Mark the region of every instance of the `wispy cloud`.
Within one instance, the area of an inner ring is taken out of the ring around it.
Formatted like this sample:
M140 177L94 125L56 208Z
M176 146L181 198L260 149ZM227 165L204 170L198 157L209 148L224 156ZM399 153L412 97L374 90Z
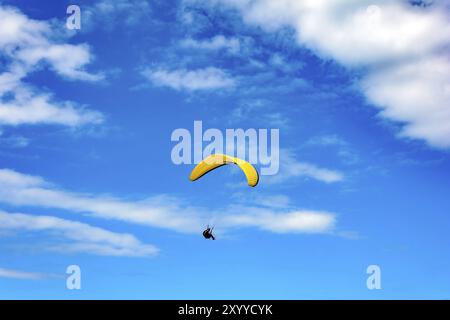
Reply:
M214 67L206 67L208 68L191 70L185 69L168 70L164 69L146 69L141 73L156 86L167 87L177 90L195 91L202 90L223 89L233 87L235 84L235 80L222 70Z
M105 0L96 1L89 6L83 6L83 10L82 31L85 28L90 31L97 27L100 28L105 28L109 30L125 25L128 26L134 26L146 18L150 17L152 13L151 2L144 0L119 0L111 1ZM148 23L150 19L148 19L144 22ZM117 23L119 21L122 23Z
M47 274L23 271L11 269L0 268L0 278L18 279L21 280L39 280L43 279L48 278Z
M344 164L350 165L358 163L360 161L360 157L348 141L347 141L335 134L331 134L327 135L323 135L315 136L309 139L304 145L308 147L314 146L312 147L333 147L337 149L337 154L341 159Z
M18 213L11 213L0 211L0 230L9 230L27 232L45 232L58 235L60 241L55 245L46 245L45 250L56 251L66 253L84 253L115 256L130 256L134 257L149 256L155 255L159 250L154 246L142 243L133 236L129 234L122 234L113 232L86 224L50 216L38 215L40 216ZM61 238L70 241L61 241Z
M180 43L181 47L208 50L219 50L223 49L233 54L239 53L240 47L240 42L238 38L232 37L228 38L222 35L217 35L209 39L202 40L198 40L190 38L182 40Z
M234 226L243 227L252 227L267 231L278 233L329 233L333 232L336 226L336 215L330 212L299 209L292 205L290 198L284 195L263 194L250 196L237 193L232 196L239 203L233 205L226 210L226 215L219 215L215 216L214 221L222 227Z
M265 177L265 183L281 183L291 179L303 177L327 183L332 183L339 182L344 180L344 174L340 171L323 168L311 163L299 161L291 150L284 149L280 151L280 169L278 174Z
M330 135L325 135L315 136L310 139L305 143L309 145L332 146L346 146L348 143L340 137L338 135L332 134L328 134Z
M235 124L238 122L247 122L253 120L257 120L259 124L263 125L267 125L273 128L281 128L285 129L289 127L290 121L286 114L277 111L276 104L270 101L265 100L261 99L246 99L240 102L237 106L233 108L227 116L229 124Z
M212 215L223 222L221 228L256 227L269 231L280 232L323 232L334 227L334 214L311 210L300 210L294 207L267 207L244 204L238 208L234 207L216 208L193 207L185 204L180 199L164 196L157 196L139 201L127 201L116 198L77 193L61 190L39 177L22 174L8 169L1 169L0 174L0 202L18 206L34 206L48 208L54 208L92 215L99 218L116 220L155 227L168 229L183 233L200 232L208 222ZM268 225L273 221L273 229ZM286 227L293 222L290 228Z
M3 132L0 129L0 145L3 145L8 146L14 148L21 148L25 147L29 145L30 141L29 139L20 135L11 135L5 136Z
M182 209L177 207L177 200L160 197L156 197L135 202L122 200L117 198L75 193L59 189L53 186L40 177L22 174L15 171L4 169L0 171L0 201L22 206L23 205L29 205L62 209L74 212L88 212L95 216L107 219L113 219L133 223L177 230L179 231L190 232L201 229L203 225L195 214L189 215L190 211L195 212L193 208L189 211L188 208ZM183 215L177 213L183 211Z
M233 199L239 203L244 204L249 204L254 206L257 205L262 206L268 208L282 208L284 209L292 207L290 202L290 198L284 195L280 194L250 194L237 192L232 195Z
M335 226L336 219L334 214L326 212L302 210L294 211L286 213L275 213L271 210L258 207L244 207L246 208L235 207L236 212L241 212L245 210L246 214L231 214L221 218L217 218L218 223L222 226L226 226L255 227L260 229L277 233L323 233L332 231Z

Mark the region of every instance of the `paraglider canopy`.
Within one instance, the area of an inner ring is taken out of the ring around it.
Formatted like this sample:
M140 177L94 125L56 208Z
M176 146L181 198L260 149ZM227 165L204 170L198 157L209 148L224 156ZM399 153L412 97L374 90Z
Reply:
M249 163L244 160L238 158L225 155L221 154L214 154L209 156L202 161L194 168L189 177L191 181L195 181L207 173L217 168L227 164L236 164L244 173L247 179L248 185L252 187L256 186L259 180L259 175L255 168Z

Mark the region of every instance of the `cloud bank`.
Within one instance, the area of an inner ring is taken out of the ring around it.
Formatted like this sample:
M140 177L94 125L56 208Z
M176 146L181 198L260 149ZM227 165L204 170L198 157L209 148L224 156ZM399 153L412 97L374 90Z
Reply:
M272 232L299 232L316 233L331 232L335 226L335 214L326 212L300 209L285 206L271 207L262 204L258 206L246 204L238 207L234 206L218 209L187 206L180 199L164 196L158 196L138 201L128 201L117 198L100 196L89 194L81 194L60 189L39 177L20 173L9 169L0 169L0 202L16 206L33 206L43 208L54 208L76 213L88 214L98 218L115 220L152 227L162 228L184 233L196 233L201 232L212 217L219 223L224 230L243 227L253 227Z
M103 121L103 116L98 112L85 109L73 102L65 101L56 101L52 94L41 90L26 82L25 78L31 73L41 68L46 67L65 79L95 82L103 79L103 75L87 72L85 68L93 59L90 49L87 45L83 44L76 45L64 43L64 38L50 22L34 20L29 18L18 10L10 7L0 6L0 57L4 63L0 77L0 125L45 124L56 124L68 126L77 126L89 123L97 124Z
M0 230L7 230L31 232L45 232L50 233L66 240L65 242L58 241L58 244L46 246L46 250L68 253L85 253L102 255L117 256L141 257L154 255L158 253L158 249L152 245L143 244L132 235L116 233L86 224L50 216L38 215L40 216L18 213L11 213L0 211Z
M216 0L208 2L208 5L227 5L237 10L246 23L257 26L268 32L274 32L286 27L295 29L297 44L308 48L324 59L332 59L345 66L360 73L360 88L369 103L381 109L380 116L398 123L402 126L401 136L423 140L433 147L442 148L450 148L450 80L448 76L450 69L450 59L448 55L450 44L450 21L445 1L425 1L412 3L404 0L360 0L356 1L324 0ZM189 0L184 3L194 3L205 6L204 2Z

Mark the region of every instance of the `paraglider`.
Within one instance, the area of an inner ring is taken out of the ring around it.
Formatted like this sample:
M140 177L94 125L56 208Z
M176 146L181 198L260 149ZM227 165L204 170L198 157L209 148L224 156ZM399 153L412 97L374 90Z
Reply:
M215 170L217 168L227 164L236 164L244 173L246 177L249 186L254 187L258 184L259 176L257 170L248 162L238 158L225 155L221 154L214 154L207 157L198 164L192 171L189 178L192 182L200 178L204 175L211 171ZM212 233L213 228L210 228L208 224L206 231L205 229L202 233L205 239L209 239L216 240Z
M236 164L244 173L247 179L248 186L254 187L258 184L259 178L258 172L256 170L251 164L244 160L238 158L225 155L221 154L214 154L209 156L202 161L194 168L189 177L191 181L195 181L207 173L217 168L227 164Z
M212 231L214 228L215 227L211 228L208 226L207 225L207 229L203 231L203 235L205 239L210 239L215 240L215 238L212 233Z

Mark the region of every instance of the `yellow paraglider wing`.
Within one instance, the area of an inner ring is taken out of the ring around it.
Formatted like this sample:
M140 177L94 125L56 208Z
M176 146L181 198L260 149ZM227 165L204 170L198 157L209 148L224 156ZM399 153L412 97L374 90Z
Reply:
M189 177L191 181L195 181L207 173L221 166L228 164L237 164L244 173L247 179L248 185L253 187L257 185L259 178L258 173L254 167L249 163L241 159L221 154L214 154L209 156L202 161L194 168Z

